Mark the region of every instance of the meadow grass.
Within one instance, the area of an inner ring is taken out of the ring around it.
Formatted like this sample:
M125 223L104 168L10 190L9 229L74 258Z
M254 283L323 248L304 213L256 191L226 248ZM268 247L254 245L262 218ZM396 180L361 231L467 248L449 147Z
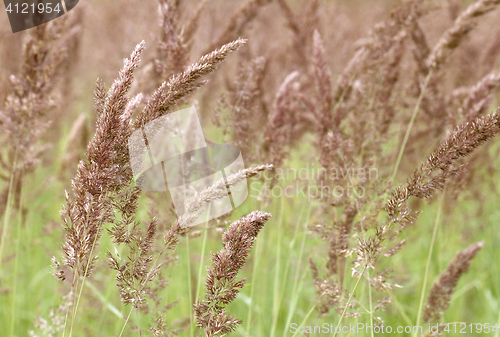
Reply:
M0 64L2 73L15 76L0 83L1 164L0 325L0 336L57 336L216 336L219 327L235 336L319 336L292 331L292 326L342 326L346 325L427 326L430 316L434 323L500 324L500 235L497 229L500 218L500 142L493 137L500 132L500 110L493 114L500 79L497 57L500 45L489 35L474 34L481 26L478 18L497 19L499 0L447 1L437 6L416 0L379 5L395 9L372 27L362 3L248 0L225 18L211 1L186 5L170 0L159 0L160 28L145 53L141 36L131 57L120 66L116 60L130 52L135 34L154 31L150 22L137 23L129 12L130 26L117 21L116 27L126 26L130 37L122 42L123 54L115 48L118 41L110 41L107 59L93 70L66 64L68 55L89 54L97 29L79 16L49 24L25 34L23 58L17 67ZM221 183L195 196L183 217L175 216L169 192L143 193L134 186L126 144L129 135L157 118L192 105L197 107L208 142L235 144L242 150L247 169L229 177L232 184L248 178L249 198L229 215L192 227L204 204L221 197L227 186ZM368 195L314 196L306 191L323 185L362 188ZM376 176L368 179L351 176L330 179L318 175L318 169L329 175L348 168L376 169ZM112 19L111 3L90 2ZM334 53L344 40L353 45L347 56ZM102 71L108 84L98 80L92 101L92 84ZM355 34L359 25L366 29L360 41ZM329 336L352 336L348 333L327 332ZM134 2L123 0L125 12ZM281 168L286 175L273 180ZM374 332L360 332L361 336L375 336ZM500 337L500 329L488 335Z

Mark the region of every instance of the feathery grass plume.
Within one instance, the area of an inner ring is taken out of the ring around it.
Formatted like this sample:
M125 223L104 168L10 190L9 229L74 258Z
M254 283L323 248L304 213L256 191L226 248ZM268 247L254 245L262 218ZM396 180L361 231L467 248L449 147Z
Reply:
M399 187L394 190L385 207L388 217L387 223L380 228L387 240L392 241L396 240L400 232L415 221L419 213L409 209L408 200L413 196L420 198L430 197L435 191L442 190L447 182L461 174L465 168L465 164L458 165L457 161L471 155L475 150L500 132L500 108L494 114L477 118L473 122L460 125L447 138L428 158L413 174L408 180L406 187ZM405 240L394 243L392 248L385 247L381 255L388 257L393 255L394 250L400 249ZM367 250L362 246L371 246L361 242L359 256L363 258L366 266L370 266L370 259L366 259L366 254L360 254ZM381 247L382 240L378 240L376 245L377 249Z
M19 208L19 201L24 175L33 172L40 162L40 157L48 148L50 144L40 145L39 141L51 123L52 114L63 99L59 95L62 74L61 70L64 66L68 58L68 54L77 39L79 31L79 25L71 26L70 18L65 17L40 26L35 27L29 31L24 42L19 73L10 77L10 92L6 95L0 115L0 128L6 151L0 152L0 163L6 175L0 175L1 180L9 181L12 177L11 191L8 183L1 194L0 209L0 215L4 210L8 194L12 194L14 208Z
M130 188L133 180L129 159L127 140L133 130L133 125L139 127L170 111L177 100L196 89L199 85L196 81L202 76L212 72L220 62L224 60L228 53L235 50L246 41L237 40L202 58L183 73L172 78L168 85L166 81L150 99L134 124L131 119L133 107L138 104L139 96L130 101L127 96L132 83L133 73L140 63L140 56L144 48L144 42L138 45L121 70L118 78L106 93L103 83L98 81L95 96L95 106L98 116L96 133L89 145L86 156L88 161L80 161L77 174L73 182L73 196L67 195L67 206L61 211L66 233L66 242L63 246L64 255L63 264L74 269L74 279L78 276L89 276L92 272L97 256L93 256L104 225L108 223L114 223L109 232L116 243L127 243L134 258L122 265L112 255L108 253L111 266L118 271L118 284L124 303L132 303L138 307L144 303L145 287L158 272L161 266L154 264L150 253L152 242L156 232L156 222L151 222L145 235L141 234L135 218L139 188ZM176 235L188 233L188 228L174 225L167 235L174 242ZM55 273L61 280L65 277L61 269ZM114 210L121 212L121 217L116 217ZM171 244L165 239L166 245L172 248ZM141 254L134 254L139 249Z
M426 37L420 25L416 19L411 24L411 29L408 30L414 43L412 47L412 51L413 57L417 65L418 70L422 76L426 76L429 71L426 61L431 51L431 50Z
M332 93L331 72L326 63L324 46L319 33L316 29L313 35L313 43L312 58L315 82L317 95L316 100L317 108L315 112L316 118L318 119L321 130L320 132L323 136L330 130L333 118L332 114L333 100ZM334 123L334 127L338 127L340 123L340 119Z
M358 167L368 173L375 160L382 152L383 135L387 130L394 110L391 104L392 89L398 80L398 69L404 48L403 43L407 36L406 31L421 13L418 1L408 1L392 13L391 18L377 25L369 40L352 59L340 78L333 96L331 90L332 86L329 78L321 39L319 33L315 33L313 46L312 61L314 68L315 100L304 99L304 103L314 111L319 125L316 131L320 162L325 171L316 184L323 186L324 213L328 214L332 206L340 209L334 220L324 218L327 223L309 227L328 243L328 259L325 266L326 276L323 283L316 280L315 284L330 283L330 288L339 290L338 294L342 295L346 262L346 258L352 251L349 244L353 228L358 236L370 228L377 227L376 214L381 211L382 193L378 192L385 189L379 181L365 177L352 177L348 170ZM341 186L344 190L361 188L374 192L373 209L363 206L368 201L362 196L357 196L353 193L344 193L339 197L333 198L332 189ZM324 314L329 310L328 305L322 305L318 307ZM355 77L362 87L352 89ZM345 121L345 112L349 110L352 117ZM316 286L321 299L322 289ZM340 303L341 299L329 301ZM349 174L338 174L339 170Z
M96 111L98 115L95 134L88 146L86 156L86 161L80 161L76 176L72 183L73 194L66 194L66 205L61 212L62 219L66 233L66 241L63 246L64 257L62 264L74 269L74 276L89 276L92 272L96 256L92 256L97 246L104 225L113 221L113 208L109 200L112 195L119 192L131 183L132 176L126 144L130 134L129 121L122 117L129 101L126 95L130 89L133 77L133 72L138 66L140 62L140 56L144 48L144 41L136 47L129 60L125 59L123 68L109 90L105 92L102 84L98 81L96 92Z
M219 46L223 44L227 44L229 41L233 40L242 35L246 27L257 15L260 9L272 1L270 0L249 0L241 5L236 11L229 19L226 26L223 30L217 37L209 46L206 50L205 54Z
M319 17L318 14L320 8L318 0L308 1L307 3L307 7L302 10L303 15L295 15L285 0L278 0L278 4L287 21L287 25L293 34L293 50L292 57L293 55L297 66L304 67L309 63L308 55L311 47L310 41L311 37L318 26Z
M499 1L476 1L457 17L452 27L445 32L433 48L429 49L425 36L417 22L414 26L412 37L415 45L414 56L419 70L414 78L413 87L410 94L422 101L419 106L424 113L425 126L418 131L411 134L409 138L405 149L406 153L419 153L419 148L423 148L419 139L439 136L449 128L460 122L456 112L462 108L469 109L455 104L459 91L451 89L451 94L445 93L449 85L449 74L443 71L445 65L449 62L451 53L459 47L464 39L476 25L479 17L494 9ZM471 109L472 116L466 121L471 121L480 114L474 115L475 108L483 112L488 102L486 99L483 104L479 103L476 107ZM492 72L493 68L485 68L486 71ZM486 86L480 91L485 92ZM425 87L425 92L421 91Z
M446 62L452 51L458 47L466 35L474 28L477 23L477 19L487 13L495 9L498 4L500 4L500 0L478 0L470 5L467 9L457 17L452 27L446 31L431 51L426 62L429 69L438 69Z
M432 287L428 297L425 309L423 313L423 320L430 323L440 321L445 312L448 308L450 304L452 294L461 276L467 272L470 266L471 261L474 257L484 245L484 242L478 242L459 252L447 268L441 275L439 279Z
M217 125L222 126L224 133L230 133L232 143L240 149L242 154L247 161L254 162L262 160L259 151L261 144L258 140L262 138L261 134L263 130L262 126L266 118L263 100L262 83L266 68L266 59L263 57L258 57L250 62L247 66L240 68L237 79L229 90L227 96L220 99L218 105L218 110L228 110L229 116L224 118L223 126L218 115Z
M116 235L117 230L115 228L114 238L115 236L115 243L117 239L128 244L130 251L127 259L122 259L116 250L115 257L108 250L107 255L109 263L111 269L117 272L116 280L118 281L117 285L123 303L127 304L131 304L136 308L145 308L146 291L144 286L155 278L161 268L161 264L152 269L153 259L151 252L152 252L157 230L157 219L153 219L148 225L146 235L143 235L139 228L139 224L135 223L133 229L128 233L119 232L120 236Z
M193 228L192 223L199 217L207 203L228 195L227 188L245 179L256 175L263 170L271 169L273 165L262 165L241 170L218 181L213 185L202 191L187 201L186 206L186 211L166 232L163 238L163 247L159 249L155 248L154 244L158 231L158 221L153 217L144 235L140 229L140 225L134 218L136 212L138 195L131 191L125 191L121 201L114 201L114 207L122 212L121 220L115 221L114 225L109 231L115 243L125 243L128 248L128 258L121 258L117 250L114 255L108 251L107 256L110 268L116 271L117 286L123 303L133 305L134 308L149 312L148 298L152 299L154 307L158 308L162 298L158 298L158 292L167 286L159 273L168 263L175 261L173 256L165 256L167 252L174 253L180 236L184 236L191 232ZM156 326L151 329L158 334L167 328L163 318L166 310L164 308L157 319ZM156 285L150 285L155 278L159 279ZM163 256L163 262L159 262ZM172 304L168 304L168 309Z
M448 105L458 111L457 117L453 116L453 121L459 119L467 122L471 122L476 118L482 115L488 108L493 97L494 93L500 84L500 74L490 73L482 78L478 83L471 87L467 88L460 88L453 91L448 99ZM452 183L448 185L447 192L451 197L446 204L445 211L451 211L454 207L460 193L465 189L480 198L483 193L477 178L482 174L478 170L486 169L488 174L492 174L495 170L493 164L495 155L490 153L492 151L481 151L473 155L469 162L457 176ZM486 163L480 167L472 164L477 162ZM457 120L454 124L458 124Z
M158 38L157 57L153 60L154 76L148 79L147 87L153 90L146 89L146 92L151 92L159 86L164 81L168 79L175 74L180 73L187 67L189 60L189 54L192 44L194 35L199 25L199 18L208 0L201 1L193 11L186 24L181 25L181 15L177 1L173 0L160 0L158 9L159 11L161 32ZM148 66L143 69L147 70Z
M416 20L424 14L424 10L421 7L421 0L409 0L400 5L397 9L391 12L391 18L376 25L370 33L368 38L362 41L361 45L349 62L338 79L334 94L335 101L341 101L350 95L354 81L355 82L357 77L366 73L370 76L369 70L376 68L381 64L384 64L386 52L394 45L395 39L399 40L398 36L403 31L410 30Z
M320 155L322 165L333 167L338 164L348 167L353 166L364 167L367 162L371 161L381 153L381 145L386 139L390 125L395 122L395 113L401 100L398 91L393 90L398 83L401 64L405 49L404 45L413 24L424 12L421 8L421 1L417 0L405 2L391 13L391 17L376 25L340 75L333 92L333 103L329 113L333 121L332 132L323 132L324 136L319 135L318 140L322 137L326 140ZM363 157L357 158L358 162L354 164L352 156L356 153L362 153ZM342 124L342 128L337 127Z
M204 206L209 202L227 195L227 188L247 178L255 176L260 172L265 170L272 169L273 165L266 164L264 165L256 166L246 169L241 170L233 174L227 176L226 179L221 179L213 185L194 196L186 204L186 211L176 222L180 228L188 229L194 221L201 215L204 210Z
M243 39L238 39L221 47L214 51L201 57L199 61L191 65L181 74L175 75L165 82L157 89L139 115L134 124L134 129L138 129L158 117L171 112L177 101L193 92L205 83L197 81L203 76L211 73L217 68L218 64L225 60L229 53L233 52L247 42Z
M181 72L184 68L188 61L188 51L181 31L179 31L179 15L176 1L172 0L159 0L160 26L162 29L158 49L158 58L155 62L156 71L160 76L160 78L167 79L173 74Z
M269 115L267 124L264 132L265 148L268 154L270 162L277 167L281 166L289 151L288 147L295 141L300 138L301 131L299 128L300 115L298 95L299 95L299 84L297 80L300 72L294 71L287 76L282 83L275 96L273 109Z
M500 30L497 29L493 35L490 44L484 48L480 62L481 65L483 65L484 69L494 69L495 65L497 61L500 50Z
M426 115L428 125L426 133L440 134L445 129L446 123L442 123L442 120L448 120L451 125L454 120L453 115L455 111L447 106L445 96L443 92L445 86L442 70L454 50L458 48L464 39L474 28L477 24L478 18L491 11L500 3L498 0L478 0L472 4L456 18L452 27L445 32L429 53L425 61L425 66L421 64L421 60L417 60L418 64L421 69L419 84L424 83L424 77L427 77L428 84L426 87L426 92L422 100L421 106ZM421 94L420 89L424 86L420 84L415 93L417 97ZM426 136L421 134L418 136Z
M380 226L376 227L375 235L367 237L367 233L363 233L358 240L358 246L351 250L355 255L354 265L352 269L354 277L360 278L364 276L370 285L376 289L384 290L396 286L388 282L391 276L391 270L379 270L376 266L382 257L389 257L395 254L405 242L397 241L398 235L404 228L413 223L418 216L418 212L411 211L408 206L408 201L411 196L426 198L432 195L434 191L443 189L446 182L455 177L463 170L463 165L456 165L457 161L470 155L480 146L500 132L500 109L495 113L488 116L477 118L474 122L462 124L432 153L424 164L410 177L406 186L396 188L385 206L388 217L387 222ZM370 275L370 269L375 271L375 275Z
M234 300L237 296L239 292L238 288L243 288L246 279L236 281L238 273L245 263L258 234L266 222L271 216L271 214L258 211L254 211L248 215L232 223L223 235L223 249L217 253L213 254L212 263L212 268L208 268L207 280L205 286L206 291L205 300L199 300L194 306L195 313L197 320L197 326L205 329L205 337L222 336L235 330L242 321L227 314L225 310L225 306Z
M397 223L406 218L409 214L407 206L407 201L411 196L415 196L419 198L426 198L432 195L436 190L442 190L446 182L464 169L463 165L454 166L457 160L464 158L470 155L480 146L495 136L500 132L500 107L494 114L477 118L472 122L459 125L455 130L428 158L421 168L416 170L409 179L406 187L399 187L394 190L393 194L387 203L386 210L389 216L391 223Z
M464 117L465 121L470 122L482 115L487 108L492 99L492 93L500 84L500 74L490 73L484 77L475 85L469 90L468 96L464 99L462 104L457 111Z
M183 30L184 40L187 42L191 41L199 26L200 17L207 4L209 0L203 0L198 3L198 4L194 10L189 17L186 24L183 26Z

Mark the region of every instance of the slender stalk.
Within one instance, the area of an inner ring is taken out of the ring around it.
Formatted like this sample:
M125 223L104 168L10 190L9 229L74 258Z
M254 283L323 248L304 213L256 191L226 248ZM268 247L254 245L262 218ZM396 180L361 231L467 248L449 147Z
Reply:
M359 276L353 290L352 291L346 304L338 323L335 329L333 336L334 337L336 336L346 312L351 301L358 286L361 279L361 278L366 270L366 268L368 267L364 266L362 271Z
M290 325L299 297L300 292L299 283L300 274L304 274L301 268L302 266L302 261L305 244L310 217L311 210L312 206L309 202L309 206L307 210L306 220L303 227L303 231L301 233L302 237L300 246L299 255L297 259L297 263L292 290L292 297L288 309L288 314L285 326L287 327ZM285 328L283 332L283 337L286 337L287 330Z
M307 321L309 317L312 313L316 307L316 304L314 304L310 310L308 312L300 324L300 326L304 326L306 321ZM298 332L298 328L296 333L295 331L295 333L291 336L293 337L298 336L296 335L300 332Z
M124 323L121 331L118 337L121 337L123 334L126 326L128 322L133 311L134 308L133 305Z
M431 69L425 79L424 84L421 91L413 112L404 137L396 162L392 176L391 180L394 182L405 148L415 120L417 115L428 84L433 73Z
M264 241L264 239L260 240L256 240L255 254L255 258L254 262L253 267L250 289L250 303L248 312L247 321L246 336L248 337L250 336L250 332L252 313L254 300L254 293L257 275L258 274L260 258L261 248L261 241Z
M257 271L259 270L259 266L261 249L261 241L265 241L264 237L264 231L261 235L262 240L256 240L255 253L255 261L253 265L253 269L251 282L250 301L249 309L247 319L247 323L246 336L249 337L250 335L250 330L252 314L254 301L254 293L257 275ZM263 203L261 199L259 209L263 209ZM267 185L267 180L264 184L264 189Z
M369 306L370 306L369 310L370 314L370 326L373 327L374 326L373 315L373 305L372 292L372 288L370 283L368 281L369 299ZM373 337L374 336L374 332L372 327L371 332L371 336ZM370 272L368 269L368 278L370 278Z
M189 302L191 306L193 305L192 292L191 272L190 249L189 236L186 236L187 266L187 272L188 290L188 294ZM190 336L193 337L194 335L194 321L192 312L190 312Z
M20 203L18 211L17 222L17 226L15 248L15 257L13 277L14 278L12 294L11 320L10 333L11 336L14 336L15 327L16 319L16 313L17 291L17 284L19 259L21 238L21 232L23 201L23 196L24 196L23 192L24 188L22 186L21 188ZM24 172L20 175L22 176Z
M2 230L2 236L0 242L0 272L1 270L3 258L3 253L5 242L9 228L10 220L10 215L12 199L13 195L12 191L14 178L14 174L12 172L11 175L9 185L9 193L8 191L6 210L4 214L4 222ZM16 149L13 168L14 167L15 167L17 160L17 149Z
M205 228L203 237L201 253L200 262L198 270L198 276L196 292L196 297L194 298L199 298L200 288L201 286L202 288L202 283L201 281L203 272L204 260L206 245L208 233L208 228Z
M441 195L437 213L434 225L433 232L426 264L424 278L422 288L419 305L417 316L416 327L420 326L421 319L423 310L425 296L431 261L434 246L437 235L439 225L440 221L441 211L444 199L445 189L443 189ZM417 333L413 336L417 337Z
M280 210L280 214L278 222L278 236L276 246L277 246L276 255L276 261L274 281L274 285L273 310L273 314L271 331L270 336L274 337L280 306L280 283L281 279L280 274L281 247L282 235L283 213L284 205L284 199L282 196L281 201Z
M76 304L74 307L69 337L72 337L72 334L74 322L77 312L79 304L83 290L85 284L86 276L88 272L90 264L91 264L92 258L91 259L94 250L97 239L97 237L96 237L93 242L92 247L90 253L90 257L88 261L86 266L85 273L83 276L82 284L77 298ZM102 222L100 222L98 230L99 231L102 226ZM76 270L75 269L75 274L77 274Z

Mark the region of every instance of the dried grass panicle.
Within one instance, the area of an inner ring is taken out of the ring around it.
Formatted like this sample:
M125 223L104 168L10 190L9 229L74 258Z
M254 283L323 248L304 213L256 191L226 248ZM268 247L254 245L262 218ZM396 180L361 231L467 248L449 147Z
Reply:
M106 91L102 82L98 80L95 95L95 107L98 117L95 135L87 147L86 161L80 162L76 176L73 182L73 195L67 195L67 206L63 208L62 215L67 240L63 246L64 255L63 264L75 270L75 275L86 276L91 275L96 257L92 256L98 244L104 225L111 223L110 234L115 243L128 245L132 258L122 264L115 257L108 253L112 268L118 271L119 286L123 302L141 306L144 302L144 287L154 277L162 265L152 265L151 246L156 230L156 224L154 220L150 223L146 234L142 234L139 223L135 219L138 203L139 188L132 187L133 178L129 161L127 141L133 129L132 125L143 125L171 109L176 101L198 87L197 80L202 76L212 72L225 57L244 43L244 40L237 40L210 54L206 55L180 75L172 78L168 87L166 83L151 97L142 113L136 121L132 120L132 111L142 96L129 99L127 95L131 88L134 70L139 66L141 54L144 48L144 42L138 45L129 59L125 60L123 68L110 88ZM188 230L175 225L171 227L172 234L184 233ZM259 171L258 167L255 172L251 169L244 172L243 177ZM54 273L61 279L65 278L61 269ZM119 211L120 217L116 216L115 211ZM133 254L139 249L141 254ZM140 284L139 288L130 286Z
M425 114L426 124L425 128L419 132L415 132L408 141L407 152L417 152L421 145L419 140L430 136L434 137L441 134L451 126L452 127L461 122L461 118L465 118L465 121L470 121L484 113L489 102L488 95L488 90L493 90L495 86L485 77L479 82L477 87L471 88L467 94L469 98L464 101L459 100L466 91L462 88L450 90L451 94L445 93L449 87L449 74L443 71L445 64L449 63L451 53L463 43L464 39L476 26L479 17L492 10L498 5L499 1L484 1L480 0L473 3L457 17L452 27L446 31L432 49L428 50L425 36L416 22L412 35L415 45L415 49L420 51L414 53L419 73L414 77L413 94L415 99L422 94L421 108ZM490 60L484 64L488 66L484 70L493 73L492 55L489 55ZM476 75L475 66L472 66L471 75ZM423 85L427 79L427 86ZM425 87L425 92L420 91Z
M476 118L482 115L487 109L493 97L493 91L500 86L500 74L490 73L482 78L476 85L469 89L468 94L461 105L458 110L459 114L464 117L464 121L471 122Z
M331 72L326 63L326 56L322 40L319 32L315 29L313 37L313 45L312 56L313 68L317 94L316 103L318 111L315 111L317 118L322 129L322 134L325 134L331 128L333 100L332 93ZM338 127L340 120L339 120L334 123L333 128Z
M394 110L392 88L396 86L399 76L399 70L404 50L404 44L411 26L422 13L419 1L407 1L391 14L391 18L377 25L366 42L356 53L342 73L336 87L332 88L329 77L321 40L318 31L314 35L311 61L314 67L315 97L314 101L305 101L307 105L314 109L319 126L316 131L321 166L326 170L325 175L336 178L317 181L321 185L361 188L375 192L376 197L370 201L363 198L345 194L338 198L332 198L330 193L326 193L324 210L328 213L331 206L342 208L333 221L326 219L327 223L309 227L328 243L328 257L325 267L327 276L323 280L317 279L315 283L321 305L321 313L328 312L330 303L337 310L347 305L342 291L347 260L348 255L355 254L368 265L375 265L376 261L367 259L367 243L371 243L370 249L378 245L371 257L398 251L392 247L388 247L385 243L389 236L386 230L382 231L378 224L377 215L381 210L382 194L376 192L385 188L379 180L359 179L330 173L346 172L355 167L369 170L374 163L374 159L381 156L385 134L393 120ZM379 289L391 286L387 281L387 273L379 270L378 274L366 279ZM327 284L330 289L337 289L338 299L329 299L322 294ZM375 241L370 238L364 239L369 228L375 228L382 233ZM357 248L349 248L352 236L360 237ZM370 209L366 202L373 202L374 209ZM349 311L350 316L357 314Z
M414 20L411 25L412 25L410 30L411 37L415 45L412 48L412 53L414 58L417 65L418 70L422 76L426 76L429 71L426 61L431 51L430 47L428 43L427 38L417 20Z
M200 17L208 0L201 1L196 7L187 20L186 24L181 25L182 19L178 4L178 1L170 0L159 0L159 12L161 33L160 33L157 52L157 56L154 60L154 68L156 72L156 80L153 87L158 87L164 80L168 79L173 75L181 72L187 67L194 35L198 29Z
M145 235L143 237L137 223L131 231L131 235L127 242L130 250L127 259L123 259L115 252L116 258L108 250L107 255L110 268L117 272L116 280L118 281L117 285L123 303L127 304L131 304L136 308L140 308L146 305L146 291L144 286L155 278L162 265L153 266L153 261L152 252L157 230L157 220L153 219L149 224Z
M195 313L197 320L197 326L205 329L205 336L209 336L224 335L236 329L237 325L242 321L228 315L224 308L228 304L234 300L239 292L238 288L243 288L246 279L236 281L238 273L245 263L258 234L266 222L272 215L259 211L255 211L237 221L233 222L223 235L223 249L212 256L212 268L209 268L205 288L207 292L203 301L198 301L194 306Z
M301 129L300 121L301 117L298 97L300 84L298 80L300 74L296 70L287 76L282 83L276 94L274 102L273 109L269 115L267 124L264 133L265 144L269 158L269 162L279 168L287 156L289 149L294 141L300 139Z
M118 252L112 253L108 251L107 255L110 268L117 272L116 280L122 301L144 311L148 311L149 305L146 298L152 298L156 303L162 300L157 295L159 290L167 286L159 280L156 286L151 284L165 264L171 263L174 259L168 258L158 264L159 259L167 252L173 252L179 241L179 237L188 234L192 229L191 225L200 214L204 205L209 202L227 195L227 186L231 186L245 179L256 175L266 169L270 169L272 165L263 165L239 171L234 174L227 176L226 180L222 179L189 200L186 206L187 212L182 216L168 229L163 238L164 244L163 249L156 249L154 245L158 232L157 218L153 218L148 225L146 233L142 233L140 225L135 219L138 195L135 188L131 191L126 190L117 196L118 200L113 202L114 208L120 211L122 215L119 220L115 220L113 227L108 230L115 243L125 243L128 247L128 258L121 258Z
M183 26L182 30L185 43L192 41L193 37L199 26L200 22L200 17L207 4L210 0L201 0L198 4L187 20L187 23Z
M138 79L134 84L132 91L135 95L141 93L145 95L150 95L165 81L169 79L176 74L181 73L186 69L189 63L191 50L193 43L194 36L200 24L200 17L208 0L201 1L187 18L183 18L183 14L179 8L180 2L175 0L158 0L158 9L159 25L160 31L157 35L157 42L156 55L141 70L138 74ZM186 24L181 24L186 20Z
M157 89L139 115L134 124L135 129L139 128L158 117L171 112L178 100L192 93L205 83L197 81L203 76L211 73L217 68L218 64L225 60L228 55L247 42L243 39L238 39L221 47L214 51L201 57L198 62L191 65L183 72L170 78L167 82L165 82Z
M240 67L237 78L229 89L227 94L218 101L218 110L227 110L229 114L222 125L220 120L222 116L217 116L217 124L223 126L225 133L230 133L232 143L239 148L246 161L254 162L262 160L259 151L262 144L258 141L261 137L263 130L261 124L266 122L265 102L263 100L262 82L265 74L267 61L265 57L257 57L247 65Z
M159 5L161 34L158 46L158 57L155 61L155 69L160 78L167 79L173 74L182 72L188 61L188 50L184 36L179 24L180 19L176 1L170 0L160 0Z
M348 96L357 77L365 73L371 77L374 75L369 72L384 64L387 53L393 46L395 42L399 41L401 32L411 30L416 20L424 14L424 10L421 7L421 0L411 0L405 2L391 13L391 18L384 21L376 25L370 33L369 37L365 39L360 47L353 56L343 71L338 80L334 93L335 101L341 101Z
M318 32L314 34L311 60L313 65L314 73L315 93L314 100L303 100L314 111L319 126L316 130L320 164L326 170L324 175L335 179L320 178L318 185L330 187L339 186L367 189L374 192L384 188L378 180L357 179L344 175L334 174L338 172L348 172L356 167L369 170L375 159L381 155L384 135L393 119L392 90L398 80L400 65L404 49L403 45L408 35L406 31L421 14L418 1L408 1L392 13L391 18L377 25L367 41L356 53L342 73L335 88L332 86L320 36ZM315 284L318 295L320 313L324 314L333 308L341 314L346 307L350 310L345 315L355 316L360 313L350 311L356 307L355 301L349 303L343 289L348 255L355 254L368 265L375 265L376 261L366 260L368 251L364 243L372 243L371 248L377 246L371 257L394 248L382 244L387 239L385 230L377 242L370 238L358 242L358 247L350 248L351 237L363 238L369 228L379 228L376 218L381 209L380 205L371 211L362 197L344 194L338 198L333 198L327 189L323 198L325 214L333 206L342 209L333 220L324 218L326 223L309 227L318 234L328 243L328 258L325 266L326 274L323 278L316 277ZM369 278L364 274L368 281L380 290L392 286L387 282L388 276L386 272L377 270L377 274ZM382 201L382 195L375 193L377 196L373 202L375 206ZM325 289L328 289L329 296L325 296ZM364 275L353 274L359 278Z
M395 190L391 198L388 200L386 209L388 214L391 219L399 219L407 210L407 201L411 196L415 196L419 198L425 198L431 196L435 190L442 190L446 182L451 178L455 176L463 169L463 165L455 165L458 160L466 157L472 154L474 150L495 136L500 132L500 108L494 114L483 117L476 118L473 122L460 125L447 138L428 158L426 162L422 165L420 169L416 170L410 178L405 188L400 187Z
M461 13L455 21L452 27L446 31L431 51L426 62L429 69L437 70L446 62L452 51L458 47L464 38L474 27L477 23L477 19L487 13L495 9L495 8L500 2L499 0L478 0L470 5L466 10Z
M319 16L320 6L318 0L308 1L306 6L301 11L302 15L295 15L285 0L278 0L278 4L287 21L287 25L293 34L293 44L292 55L297 66L298 67L305 69L309 63L308 57L311 46L310 41L314 31L318 28L320 19Z
M128 103L127 93L130 89L133 77L133 72L138 66L140 62L140 55L144 48L144 41L135 48L130 58L125 60L123 68L109 90L105 94L102 84L98 81L96 92L96 108L98 116L95 135L87 147L86 161L80 161L76 176L72 183L73 191L72 195L66 194L67 205L60 211L66 233L66 241L63 246L64 258L62 264L74 269L75 275L84 276L91 275L93 268L93 262L97 257L92 255L97 246L104 225L113 221L114 217L112 205L109 200L110 196L121 191L131 183L132 177L127 146L127 138L130 133L129 121L121 118Z
M273 165L268 164L264 165L256 166L247 169L243 169L233 174L227 176L226 179L221 179L211 186L192 197L186 204L186 213L181 216L176 222L180 229L186 229L190 227L193 222L197 219L204 210L204 206L211 201L227 195L227 187L232 186L241 181L247 178L255 176L260 172L265 170L272 169Z
M0 111L0 128L3 140L8 151L1 154L0 161L3 169L8 175L0 175L1 180L13 180L12 189L14 205L17 209L19 205L19 199L24 175L33 172L40 162L40 158L44 151L48 149L49 144L40 145L39 141L53 120L51 115L62 102L60 95L62 75L60 69L64 67L71 49L76 43L80 27L65 17L30 30L23 45L20 69L18 74L10 76L10 91L6 95L4 105ZM9 192L9 184L6 185L2 193L0 209L2 214Z
M229 19L224 29L219 34L212 44L210 44L205 53L207 53L210 51L223 44L227 44L229 41L233 40L242 35L245 29L251 21L255 19L258 14L259 10L270 2L272 0L248 0L237 9L234 13Z
M424 322L434 323L439 322L450 304L452 294L461 276L467 272L470 266L471 261L474 257L484 245L484 242L478 242L464 250L459 252L447 268L441 275L439 279L432 287L428 297L425 309L423 313L423 318Z

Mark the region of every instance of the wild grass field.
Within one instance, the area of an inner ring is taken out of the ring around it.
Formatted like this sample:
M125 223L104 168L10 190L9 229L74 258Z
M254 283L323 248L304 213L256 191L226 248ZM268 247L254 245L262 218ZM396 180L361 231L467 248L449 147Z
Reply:
M416 0L392 1L290 0L147 0L81 0L75 9L48 23L13 35L1 5L0 28L0 337L7 336L408 336L500 336L500 138L500 0ZM137 131L147 140L146 129L156 121L188 107L196 108L207 144L230 144L239 147L246 167L196 194L185 203L184 215L178 216L170 192L145 191L133 171L133 155L127 145ZM203 214L240 184L247 184L248 196L240 206L220 217L194 225Z

